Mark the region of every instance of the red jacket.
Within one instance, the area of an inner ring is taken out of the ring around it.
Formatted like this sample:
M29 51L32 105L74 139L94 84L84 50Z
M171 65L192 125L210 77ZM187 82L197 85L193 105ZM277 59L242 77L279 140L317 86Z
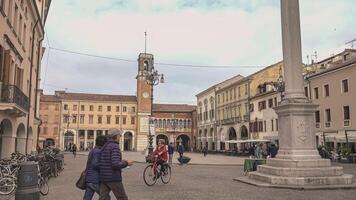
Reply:
M159 147L157 146L154 152L155 153L153 154L158 156L158 160L160 160L167 161L168 159L168 149L167 145L163 145L165 146Z

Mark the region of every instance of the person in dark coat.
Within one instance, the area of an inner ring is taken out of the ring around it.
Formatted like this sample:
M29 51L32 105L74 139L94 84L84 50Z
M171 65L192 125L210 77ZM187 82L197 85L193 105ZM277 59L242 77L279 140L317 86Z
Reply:
M107 142L107 138L104 136L98 136L96 139L96 147L89 152L86 169L86 190L84 195L83 200L92 200L93 197L95 193L99 194L99 172L98 170L99 166L99 162L101 151L102 146Z
M74 144L73 143L72 150L72 152L75 159L76 156L77 146Z
M174 147L172 141L168 146L169 161L169 164L172 164L172 162L174 151Z
M178 152L181 159L183 156L184 151L184 147L181 142L178 147Z
M110 191L112 191L115 197L119 200L127 200L128 198L125 191L124 187L122 183L121 169L128 167L126 166L130 166L134 163L131 161L122 160L121 152L120 152L118 143L116 142L119 135L120 135L120 131L117 129L110 129L108 133L108 140L101 150L101 154L99 168L100 193L99 200L110 200Z
M269 150L269 154L271 158L275 158L277 154L278 150L275 144L272 143L270 146L268 152Z
M204 146L203 151L204 157L206 157L208 152L207 148L208 147Z

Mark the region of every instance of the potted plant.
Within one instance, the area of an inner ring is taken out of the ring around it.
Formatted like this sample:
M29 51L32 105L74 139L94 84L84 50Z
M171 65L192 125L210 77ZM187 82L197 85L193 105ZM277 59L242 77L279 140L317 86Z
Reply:
M181 158L178 158L179 163L184 164L186 164L190 162L191 158L190 158L186 156L182 156Z

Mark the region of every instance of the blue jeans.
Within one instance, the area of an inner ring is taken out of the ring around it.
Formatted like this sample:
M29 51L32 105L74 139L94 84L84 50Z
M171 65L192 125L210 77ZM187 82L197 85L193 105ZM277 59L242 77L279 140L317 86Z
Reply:
M86 183L86 190L84 195L83 200L92 200L93 196L94 196L95 192L99 194L99 184L91 183Z

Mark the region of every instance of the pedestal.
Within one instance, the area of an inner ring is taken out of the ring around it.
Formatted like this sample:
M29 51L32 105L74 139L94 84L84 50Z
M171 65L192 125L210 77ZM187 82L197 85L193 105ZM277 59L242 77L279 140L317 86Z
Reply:
M331 161L328 159L322 159L316 149L316 144L313 125L314 117L314 113L317 106L306 101L301 103L297 102L290 102L286 101L275 109L280 119L280 129L279 133L280 143L280 149L276 158L268 159L266 165L260 165L256 172L250 172L248 176L236 179L236 180L247 183L259 186L287 188L298 189L343 188L351 188L356 187L353 183L353 175L343 174L343 168L331 166Z

